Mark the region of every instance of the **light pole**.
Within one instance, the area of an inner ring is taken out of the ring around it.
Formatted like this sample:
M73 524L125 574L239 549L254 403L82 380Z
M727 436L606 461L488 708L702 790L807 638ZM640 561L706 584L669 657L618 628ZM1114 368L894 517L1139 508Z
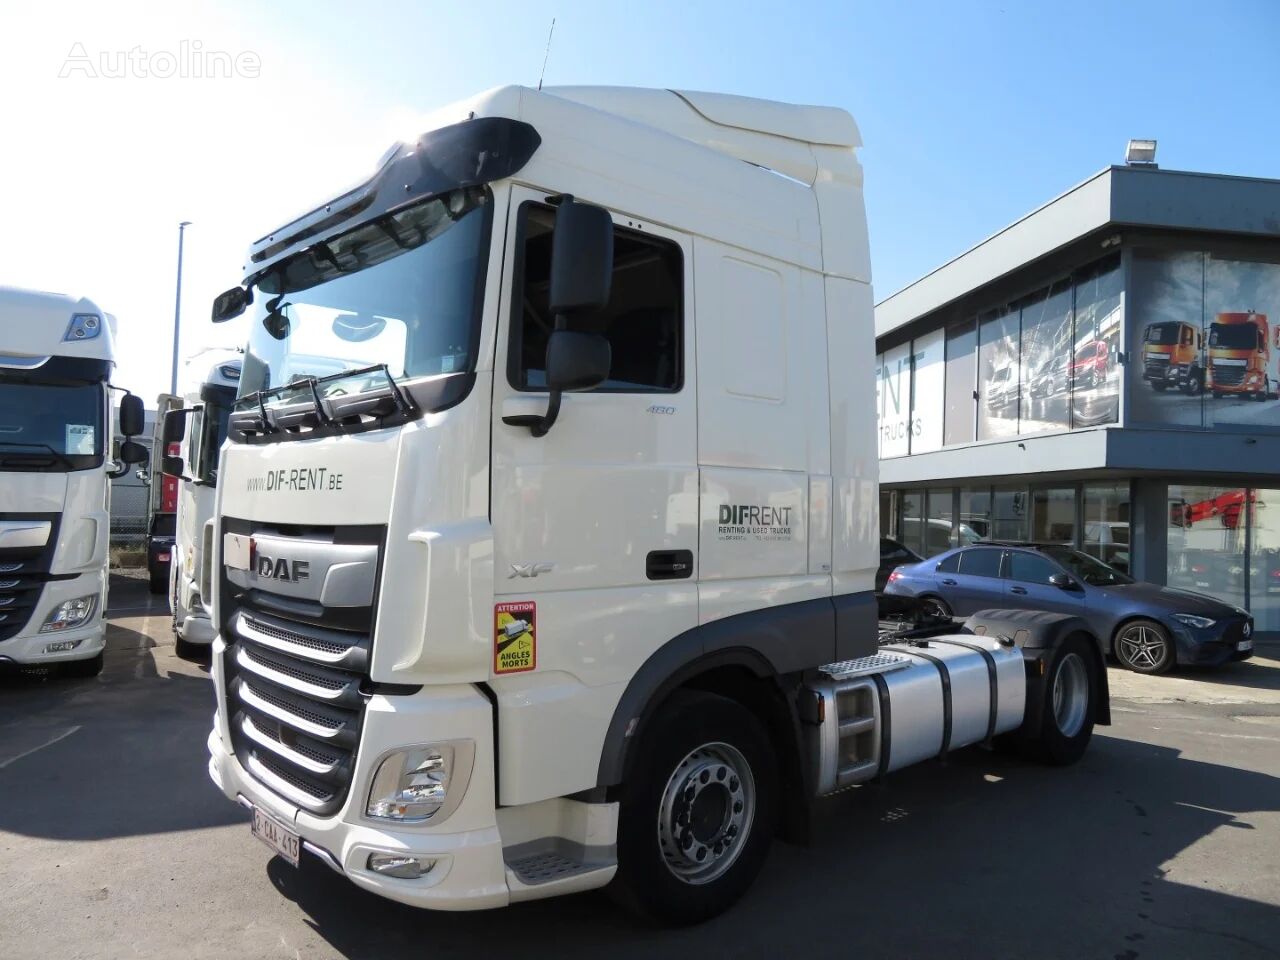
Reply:
M170 394L176 394L178 370L181 298L184 230L186 226L190 225L190 221L184 221L179 224L179 235L175 305Z

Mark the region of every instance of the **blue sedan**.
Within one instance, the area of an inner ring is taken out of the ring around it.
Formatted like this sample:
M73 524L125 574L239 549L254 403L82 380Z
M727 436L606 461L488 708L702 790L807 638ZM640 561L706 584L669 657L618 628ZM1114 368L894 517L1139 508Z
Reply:
M1085 619L1110 652L1128 669L1147 674L1164 673L1177 664L1215 665L1252 656L1254 623L1247 611L1204 595L1134 580L1087 554L1059 545L982 543L948 551L923 561L899 567L889 576L884 593L917 598L938 615L964 617L986 608L1023 608L1075 614Z

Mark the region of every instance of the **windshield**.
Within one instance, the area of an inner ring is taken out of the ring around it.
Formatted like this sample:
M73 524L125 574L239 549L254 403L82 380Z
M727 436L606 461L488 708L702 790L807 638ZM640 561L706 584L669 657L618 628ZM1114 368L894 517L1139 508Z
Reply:
M100 383L48 384L0 380L0 470L45 470L62 471L84 469L100 465L103 457L103 438L102 433L104 392Z
M492 203L488 188L467 188L439 196L385 215L328 242L314 245L271 269L257 284L256 307L239 387L240 398L310 377L322 377L382 363L397 380L468 371L474 367ZM387 384L379 373L358 381L337 379L321 386L322 395L337 396Z
M1071 574L1089 585L1100 586L1128 584L1133 583L1132 579L1114 568L1087 554L1060 546L1045 545L1038 549L1058 563Z
M1164 345L1173 345L1177 343L1179 325L1171 323L1163 323L1150 325L1146 331L1146 341L1153 344Z
M1243 350L1254 350L1259 348L1259 337L1257 329L1254 325L1245 323L1231 324L1220 324L1216 323L1211 325L1210 332L1210 345L1214 347Z

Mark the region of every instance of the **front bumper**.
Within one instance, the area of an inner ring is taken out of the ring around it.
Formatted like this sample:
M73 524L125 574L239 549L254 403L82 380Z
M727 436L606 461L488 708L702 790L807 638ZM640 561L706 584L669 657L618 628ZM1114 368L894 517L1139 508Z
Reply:
M458 685L410 696L373 696L367 705L352 785L342 810L334 817L318 818L288 803L248 773L228 747L225 706L221 700L215 727L208 739L210 777L229 799L266 810L299 834L304 850L319 857L353 882L377 894L413 906L444 910L471 910L505 906L511 900L495 806L492 706L474 687ZM387 750L417 743L469 739L476 743L475 757L469 779L452 784L450 790L463 790L462 800L445 821L415 825L391 824L362 816L375 764ZM370 853L394 853L436 861L429 873L413 881L375 874L366 867ZM216 681L220 687L221 640L215 640L213 662Z
M28 622L18 634L0 643L0 659L23 665L42 665L93 658L105 647L106 624L103 615L106 599L104 571L98 570L66 580L53 580L44 584L39 599ZM41 634L40 629L54 609L64 601L92 594L99 598L93 615L87 624L71 629ZM45 648L49 643L78 641L71 650L46 653Z
M1244 620L1218 621L1212 627L1202 630L1177 623L1171 625L1176 647L1178 665L1216 666L1224 663L1249 659L1254 655L1255 646L1253 641L1254 625L1249 621L1249 637L1244 636ZM1247 643L1247 648L1240 649L1241 643Z

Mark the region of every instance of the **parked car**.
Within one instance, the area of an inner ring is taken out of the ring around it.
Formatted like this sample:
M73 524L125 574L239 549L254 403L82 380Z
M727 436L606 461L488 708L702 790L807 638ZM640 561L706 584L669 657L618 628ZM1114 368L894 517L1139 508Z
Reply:
M875 580L875 592L880 593L884 592L887 581L892 571L902 564L918 563L922 560L920 556L894 539L882 537L880 541L880 561Z
M1085 553L1057 545L983 543L953 550L922 562L899 567L888 577L885 594L918 597L940 615L965 617L980 610L996 607L1046 610L1080 615L1123 666L1140 673L1163 673L1177 664L1215 665L1252 656L1254 622L1246 611L1202 594L1137 581Z
M1096 387L1107 379L1109 364L1109 344L1103 340L1089 340L1076 349L1071 367L1072 382L1079 386Z

